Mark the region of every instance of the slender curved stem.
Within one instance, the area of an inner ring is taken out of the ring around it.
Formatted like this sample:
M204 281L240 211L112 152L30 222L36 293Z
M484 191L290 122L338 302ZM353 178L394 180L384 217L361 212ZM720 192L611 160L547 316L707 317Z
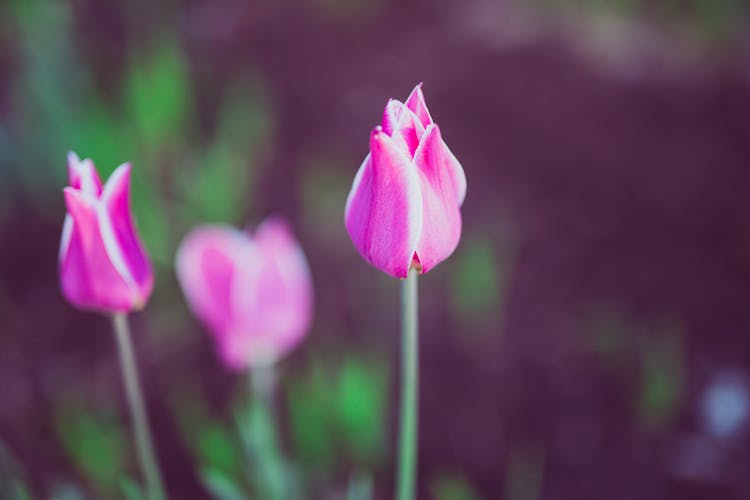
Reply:
M401 378L401 415L399 441L399 451L398 474L396 496L397 500L413 500L415 496L418 431L418 292L417 280L418 271L411 268L403 284L402 307L402 355Z
M113 314L113 323L116 334L122 374L134 432L137 452L142 472L145 478L148 498L152 500L162 500L166 498L161 477L155 457L152 441L140 385L126 313Z

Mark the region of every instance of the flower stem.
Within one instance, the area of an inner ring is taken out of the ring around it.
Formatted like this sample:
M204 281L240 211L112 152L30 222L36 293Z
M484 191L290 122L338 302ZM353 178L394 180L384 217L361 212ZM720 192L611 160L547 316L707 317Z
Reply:
M276 376L274 364L263 364L252 367L250 371L251 407L250 436L259 497L270 500L283 500L288 497L287 476L286 465L279 444L274 398L276 386Z
M251 399L255 400L266 407L268 412L273 416L274 412L274 396L276 381L275 367L271 364L260 364L251 368L250 375Z
M113 315L113 323L116 334L122 374L135 437L137 453L142 471L146 481L147 495L150 500L164 500L166 497L154 452L140 385L126 313L118 313Z
M411 268L403 284L402 297L402 355L401 378L401 418L400 425L398 475L396 496L397 500L413 500L415 495L416 467L417 463L416 456L418 436L418 292L417 282L418 271Z

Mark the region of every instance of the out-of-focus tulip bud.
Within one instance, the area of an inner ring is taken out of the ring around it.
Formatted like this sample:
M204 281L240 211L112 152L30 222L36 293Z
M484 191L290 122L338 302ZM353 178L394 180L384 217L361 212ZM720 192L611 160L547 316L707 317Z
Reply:
M142 308L150 296L154 281L152 268L134 225L129 204L130 174L131 166L127 163L117 167L103 187L93 163L90 159L80 160L74 152L68 154L69 187L64 189L67 212L63 227L59 257L60 280L63 293L67 300L77 308L107 312L127 312Z
M228 367L238 370L260 365L274 363L295 347L306 336L312 317L313 290L309 269L303 252L286 224L278 219L272 218L264 222L253 235L226 226L208 225L196 228L187 235L181 244L176 257L177 274L188 303L194 313L213 334L220 356Z
M364 258L375 267L394 277L405 278L412 266L424 274L452 254L459 241L461 232L460 207L466 194L466 179L462 167L443 140L437 124L432 121L419 83L404 103L391 99L386 106L381 126L376 127L370 136L370 151L357 173L347 200L345 212L345 224L354 245Z

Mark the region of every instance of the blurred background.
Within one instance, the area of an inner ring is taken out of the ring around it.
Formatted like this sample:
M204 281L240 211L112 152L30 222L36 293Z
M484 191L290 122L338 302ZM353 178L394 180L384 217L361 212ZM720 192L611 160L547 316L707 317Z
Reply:
M399 283L368 266L357 254L343 227L344 200L388 97L403 98L421 80L431 111L469 178L462 241L454 256L421 279L419 499L750 499L750 341L750 9L744 0L467 0L454 2L353 0L131 0L0 1L0 498L134 498L138 476L109 319L72 310L59 293L56 261L64 211L67 150L93 158L104 178L123 161L133 161L133 204L142 236L157 268L157 287L146 309L133 317L134 338L160 461L170 494L174 499L245 498L253 494L252 465L242 446L247 380L222 367L207 333L190 315L173 274L173 255L181 238L195 223L220 222L253 227L272 212L289 218L306 251L315 280L316 317L308 339L279 366L278 445L289 463L283 472L304 498L391 498L393 477L399 350Z

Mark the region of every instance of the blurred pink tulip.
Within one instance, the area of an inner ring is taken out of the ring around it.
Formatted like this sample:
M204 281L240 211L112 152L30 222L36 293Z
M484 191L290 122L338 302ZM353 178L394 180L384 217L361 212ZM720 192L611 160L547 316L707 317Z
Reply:
M370 151L357 173L347 200L345 212L345 224L351 238L360 254L374 266L386 273L397 278L406 278L410 267L414 267L424 274L450 255L458 244L461 232L460 207L466 194L466 179L461 165L442 139L438 125L432 121L419 83L404 103L391 99L386 106L381 126L376 127L370 136Z
M264 222L253 236L230 227L216 225L199 227L191 231L181 243L176 259L177 274L187 300L194 313L213 333L221 357L228 367L238 370L275 362L294 348L306 335L311 321L313 296L311 277L303 251L284 222L272 218Z
M103 187L93 163L90 159L80 160L74 152L68 154L69 187L63 189L68 212L63 227L59 257L60 275L62 290L67 300L78 308L111 312L127 312L143 307L150 296L154 280L151 265L134 226L129 205L130 174L131 166L127 163L118 167Z

